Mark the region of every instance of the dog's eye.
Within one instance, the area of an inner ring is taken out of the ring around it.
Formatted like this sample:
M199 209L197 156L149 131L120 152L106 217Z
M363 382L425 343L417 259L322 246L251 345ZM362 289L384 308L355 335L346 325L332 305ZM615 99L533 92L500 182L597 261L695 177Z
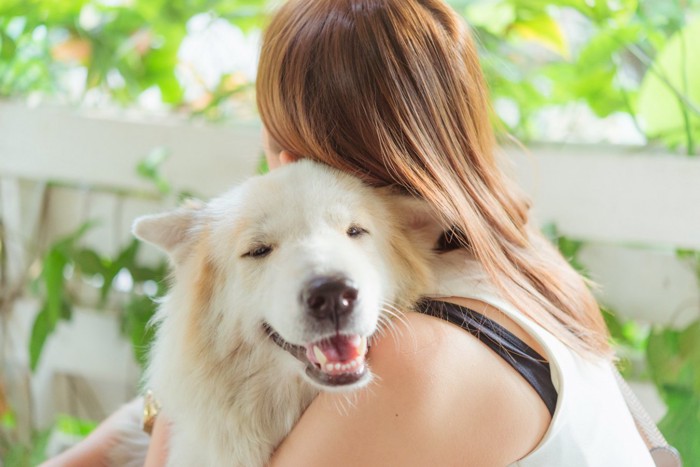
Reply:
M358 237L369 233L367 230L361 227L356 225L353 225L348 228L347 232L346 232L349 237Z
M243 256L248 256L256 258L261 258L266 256L272 251L272 247L268 245L260 245L251 250L245 255Z

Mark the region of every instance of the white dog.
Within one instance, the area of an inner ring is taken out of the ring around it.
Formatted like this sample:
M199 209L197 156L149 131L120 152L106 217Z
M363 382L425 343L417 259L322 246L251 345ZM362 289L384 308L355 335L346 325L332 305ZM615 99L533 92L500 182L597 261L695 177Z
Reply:
M160 401L164 412L172 422L169 465L263 466L319 390L354 390L371 382L371 370L366 358L369 339L400 309L407 310L419 292L429 287L431 245L420 228L428 224L426 211L406 197L367 187L349 175L304 160L252 179L206 204L191 204L170 213L139 218L134 225L134 235L167 251L174 263L172 287L156 317L158 328L146 380ZM440 229L427 235L436 239Z

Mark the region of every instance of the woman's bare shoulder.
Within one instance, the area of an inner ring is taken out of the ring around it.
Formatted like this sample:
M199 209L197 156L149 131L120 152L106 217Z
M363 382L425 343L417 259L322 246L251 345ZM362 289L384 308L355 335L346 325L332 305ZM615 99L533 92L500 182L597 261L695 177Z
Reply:
M374 466L397 465L506 465L526 455L537 445L549 423L549 414L533 389L503 360L467 332L442 320L410 312L375 342L370 352L370 363L375 379L367 387L350 395L341 393L322 393L311 405L275 454L271 466L301 465L316 466L335 465L359 465Z

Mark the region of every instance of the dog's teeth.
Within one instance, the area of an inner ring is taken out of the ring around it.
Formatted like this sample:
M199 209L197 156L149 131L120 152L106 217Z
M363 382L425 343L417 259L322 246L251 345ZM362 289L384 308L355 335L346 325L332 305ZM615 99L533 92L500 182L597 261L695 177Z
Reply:
M332 363L328 363L327 365L326 363L326 370L329 371L333 371L334 369L334 365Z
M341 365L340 363L336 363L335 366L335 370L339 370L341 369Z
M313 351L316 358L321 366L325 365L327 361L326 357L320 349L319 347L314 345L313 347Z
M367 338L363 336L360 341L359 346L358 344L359 350L359 355L363 356L366 354L367 350Z
M358 364L357 360L354 360L350 362L350 366L353 368L356 368Z

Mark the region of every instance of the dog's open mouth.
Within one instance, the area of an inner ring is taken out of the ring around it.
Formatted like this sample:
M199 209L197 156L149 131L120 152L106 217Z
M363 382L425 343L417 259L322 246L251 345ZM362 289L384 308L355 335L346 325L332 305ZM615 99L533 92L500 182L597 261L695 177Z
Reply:
M267 333L275 343L306 364L306 374L317 384L328 387L335 387L350 386L365 382L369 375L366 363L366 356L368 348L367 337L354 334L349 335L337 334L302 346L289 343L285 340L267 324L263 325Z

